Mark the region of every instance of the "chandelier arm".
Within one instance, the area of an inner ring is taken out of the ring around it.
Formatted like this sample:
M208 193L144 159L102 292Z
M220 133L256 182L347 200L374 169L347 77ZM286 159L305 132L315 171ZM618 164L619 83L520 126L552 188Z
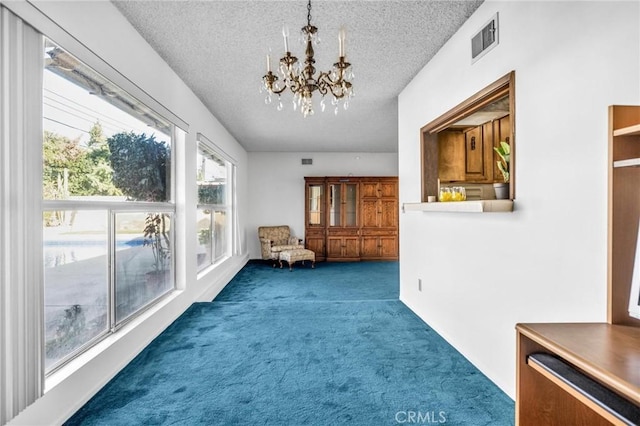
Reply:
M316 86L319 93L323 96L324 96L329 92L328 85L325 81L319 78L323 76L320 76L316 82Z
M263 81L265 86L271 93L278 94L278 95L283 92L286 88L286 83L280 90L276 90L274 87L275 82L278 80L278 77L270 71L264 76L263 77Z
M304 86L305 82L303 78L301 76L297 76L297 77L290 80L289 89L290 87L291 92L295 94L301 91Z
M325 90L330 91L332 95L338 99L342 99L345 95L344 90L342 85L343 81L341 77L336 80L331 79L329 73L324 72L319 76L318 81L321 81L326 88Z
M334 91L335 87L334 86L330 86L330 90L333 96L337 98L337 99L341 99L345 97L345 94L343 89L341 87L339 92Z
M322 72L319 76L317 80L318 82L322 82L325 85L329 85L329 86L334 84L334 82L330 77L329 73L325 72Z

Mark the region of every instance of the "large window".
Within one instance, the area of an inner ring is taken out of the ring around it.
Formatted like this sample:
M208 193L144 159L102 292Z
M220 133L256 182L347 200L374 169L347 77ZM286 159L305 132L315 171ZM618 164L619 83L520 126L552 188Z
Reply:
M46 39L44 48L43 99L43 207L45 306L45 367L50 372L113 331L174 288L174 241L172 227L175 211L172 199L172 144L175 128L171 123L54 43Z
M234 193L235 165L209 141L199 134L197 162L198 205L197 230L198 252L197 256L198 270L202 270L211 265L231 255L232 251L234 211L233 207Z

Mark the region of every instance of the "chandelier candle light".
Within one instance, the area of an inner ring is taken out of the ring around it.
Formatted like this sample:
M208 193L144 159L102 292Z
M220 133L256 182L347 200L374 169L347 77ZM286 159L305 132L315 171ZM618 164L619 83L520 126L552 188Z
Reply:
M349 106L349 101L354 95L352 83L354 76L351 65L345 59L345 29L341 28L338 35L339 47L339 58L330 72L321 72L316 79L315 75L316 71L313 46L319 44L320 40L317 33L318 29L311 24L311 0L308 1L307 25L301 28L301 41L306 45L304 66L289 50L289 33L288 26L284 26L282 32L284 39L285 55L280 59L278 75L271 70L271 55L267 53L266 60L267 73L263 76L260 88L261 93L266 90L265 104L271 104L273 100L273 95L277 95L277 110L281 111L283 106L280 94L288 88L293 94L293 107L294 111L299 108L305 118L314 114L312 96L316 90L322 97L320 103L321 112L325 110L325 95L329 94L332 98L331 103L335 107L333 112L337 115L341 100L344 109L347 110Z

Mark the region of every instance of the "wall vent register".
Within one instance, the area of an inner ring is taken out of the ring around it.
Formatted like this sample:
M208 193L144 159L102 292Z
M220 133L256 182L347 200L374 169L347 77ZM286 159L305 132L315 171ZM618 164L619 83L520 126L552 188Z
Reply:
M304 165L312 165L313 163L313 159L309 158L305 158L301 159L301 164Z
M471 39L472 63L478 60L499 43L498 35L498 14L496 13Z

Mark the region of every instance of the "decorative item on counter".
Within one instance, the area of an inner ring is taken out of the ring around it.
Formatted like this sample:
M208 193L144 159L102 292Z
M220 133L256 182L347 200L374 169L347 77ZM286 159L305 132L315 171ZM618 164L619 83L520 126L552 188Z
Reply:
M464 187L453 187L452 190L452 201L465 201L466 199L466 191Z
M455 187L441 187L439 197L439 201L443 202L458 201L466 201L466 192L464 187Z
M451 201L451 189L448 187L440 187L439 196L439 198L438 198L440 202L446 202Z

